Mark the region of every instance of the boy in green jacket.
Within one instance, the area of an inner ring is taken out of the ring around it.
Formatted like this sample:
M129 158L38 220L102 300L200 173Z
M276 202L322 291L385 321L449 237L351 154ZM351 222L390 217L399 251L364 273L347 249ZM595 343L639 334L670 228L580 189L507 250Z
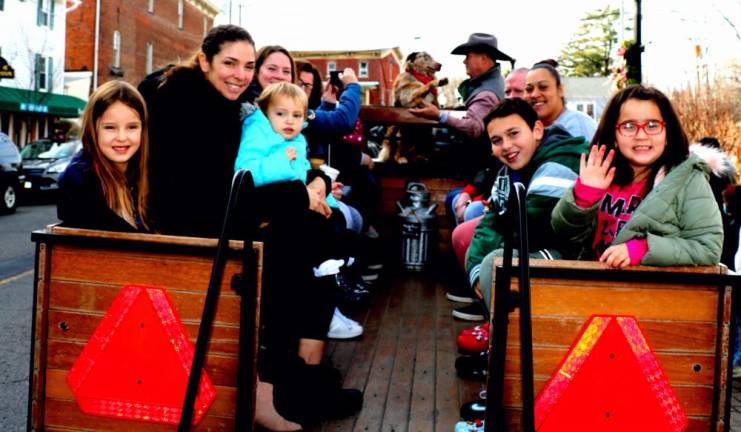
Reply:
M471 284L479 297L484 297L487 307L491 303L492 267L493 256L502 256L505 230L514 229L500 210L506 201L509 189L514 182L520 182L527 188L526 201L529 235L529 245L532 257L553 259L561 256L556 250L558 243L550 223L551 211L565 191L571 187L578 176L580 157L587 149L587 143L582 137L574 138L558 126L544 127L531 105L520 99L505 99L490 112L484 120L491 143L493 155L505 165L499 170L492 195L492 205L477 227L466 255L466 268Z

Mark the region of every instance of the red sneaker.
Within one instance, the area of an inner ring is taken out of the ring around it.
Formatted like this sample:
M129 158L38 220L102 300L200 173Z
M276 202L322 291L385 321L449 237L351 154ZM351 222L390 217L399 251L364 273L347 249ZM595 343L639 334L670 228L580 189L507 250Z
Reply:
M470 352L480 352L484 351L488 348L489 338L489 323L487 323L463 330L459 335L457 339L457 345L460 350Z

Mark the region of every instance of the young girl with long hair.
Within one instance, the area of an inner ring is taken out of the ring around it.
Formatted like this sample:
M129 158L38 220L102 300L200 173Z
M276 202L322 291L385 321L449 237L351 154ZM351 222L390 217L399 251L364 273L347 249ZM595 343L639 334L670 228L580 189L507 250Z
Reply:
M577 258L596 258L615 269L631 265L714 265L719 263L723 239L721 216L708 181L711 170L721 166L722 153L708 151L707 147L691 151L678 117L668 98L656 89L639 85L625 88L614 95L608 104L595 134L589 155L582 155L579 178L573 189L564 194L552 212L552 225L557 234L583 247L574 252Z
M142 97L134 87L124 81L111 81L100 86L91 96L83 115L82 138L83 147L59 178L60 196L58 204L58 217L65 225L84 228L118 231L149 231L148 204L149 190L147 172L148 142L146 105Z

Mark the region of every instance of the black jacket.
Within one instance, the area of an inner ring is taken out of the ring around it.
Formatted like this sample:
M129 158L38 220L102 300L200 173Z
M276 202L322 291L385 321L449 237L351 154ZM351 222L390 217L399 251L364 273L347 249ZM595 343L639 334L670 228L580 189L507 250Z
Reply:
M64 172L59 177L59 196L57 206L57 213L64 226L80 228L127 232L134 232L139 231L123 219L107 206L99 178L92 169L91 159L81 150L73 159Z
M146 77L139 87L146 100L150 117L149 127L150 147L150 196L151 218L157 231L166 234L214 237L218 236L225 213L234 166L241 135L240 102L228 100L209 83L200 71L185 68L176 70L161 86L164 77L161 70Z

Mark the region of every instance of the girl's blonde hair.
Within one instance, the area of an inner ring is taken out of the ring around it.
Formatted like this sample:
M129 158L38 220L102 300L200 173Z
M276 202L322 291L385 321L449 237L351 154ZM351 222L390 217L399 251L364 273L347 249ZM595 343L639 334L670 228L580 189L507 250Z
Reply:
M146 104L140 93L131 85L123 81L114 80L101 85L91 96L83 114L82 127L82 137L83 149L92 159L92 168L100 180L107 206L132 226L137 228L137 215L142 226L149 230L148 210L147 205L149 194L148 171L147 165L148 157L148 132ZM128 162L126 172L121 172L114 164L102 154L98 144L98 122L107 109L116 102L120 102L137 112L142 123L140 147ZM134 202L130 187L135 185L137 192L136 202Z
M303 107L304 117L307 117L308 107L308 99L305 93L301 88L294 84L286 82L277 82L266 87L255 101L260 108L265 113L267 113L267 109L277 96L281 96L288 97Z

